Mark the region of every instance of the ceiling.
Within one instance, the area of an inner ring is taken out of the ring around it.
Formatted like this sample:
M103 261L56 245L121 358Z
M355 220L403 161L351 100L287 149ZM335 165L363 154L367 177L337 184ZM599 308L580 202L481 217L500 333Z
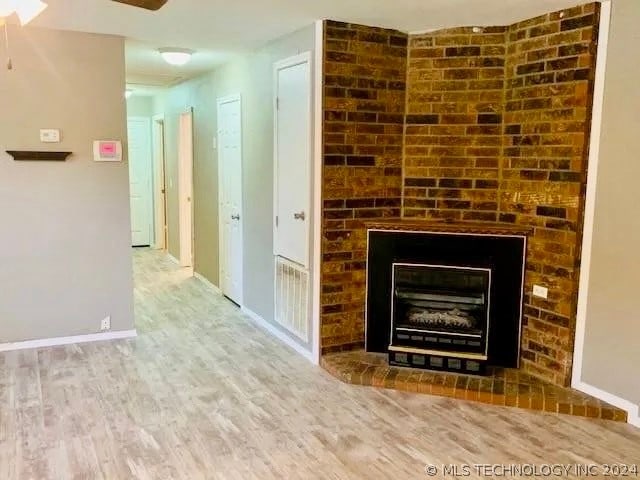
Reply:
M235 55L257 48L271 40L310 24L316 19L325 18L386 27L412 32L467 25L502 25L585 2L580 0L169 0L166 6L157 12L151 12L107 0L48 0L49 8L34 21L34 25L59 29L121 35L127 38L127 73L129 82L156 86L171 85L222 65ZM174 67L165 64L156 49L169 46L195 49L196 53L188 66Z

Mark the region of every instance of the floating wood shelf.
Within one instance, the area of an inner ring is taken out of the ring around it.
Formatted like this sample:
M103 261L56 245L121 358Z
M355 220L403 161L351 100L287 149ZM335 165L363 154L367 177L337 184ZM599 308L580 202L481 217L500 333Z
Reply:
M6 152L12 156L15 161L65 161L72 152L43 151L11 151L7 150Z

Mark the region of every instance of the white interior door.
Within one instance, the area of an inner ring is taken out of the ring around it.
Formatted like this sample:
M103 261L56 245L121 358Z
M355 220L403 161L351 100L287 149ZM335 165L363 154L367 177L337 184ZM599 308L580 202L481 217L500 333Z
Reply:
M310 53L305 53L275 64L275 195L275 212L276 216L274 242L275 255L283 257L308 268L309 262L310 209L311 193L310 174L312 157L311 144L311 88Z
M193 267L193 261L193 161L193 116L191 110L180 115L179 126L179 206L180 250L180 264L184 267Z
M153 225L152 192L152 156L150 119L143 117L128 117L128 148L131 218L132 246L151 246Z
M218 109L217 113L218 129L219 194L220 267L220 287L224 295L241 305L243 300L243 222L242 199L242 131L241 100L239 95L218 99Z

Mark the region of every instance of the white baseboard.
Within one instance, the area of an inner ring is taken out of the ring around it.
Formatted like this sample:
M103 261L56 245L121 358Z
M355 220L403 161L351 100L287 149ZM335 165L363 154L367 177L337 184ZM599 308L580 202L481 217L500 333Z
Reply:
M178 259L176 258L171 254L167 252L166 254L169 260L174 263L178 265L180 265L180 263Z
M19 350L40 348L81 343L104 341L119 339L132 338L137 336L137 332L134 328L133 330L117 331L112 331L98 333L64 337L60 337L14 342L0 344L0 352L5 352Z
M205 277L199 273L198 272L194 272L194 277L198 279L199 280L216 293L221 295L222 293L219 287L215 285L211 282Z
M316 364L313 353L297 343L286 334L251 310L244 306L241 306L241 311L247 315L257 326L266 331L294 350L312 363Z
M636 405L629 401L593 386L581 381L577 381L571 386L575 389L597 398L614 406L627 411L628 415L628 423L637 427L640 428L640 406Z

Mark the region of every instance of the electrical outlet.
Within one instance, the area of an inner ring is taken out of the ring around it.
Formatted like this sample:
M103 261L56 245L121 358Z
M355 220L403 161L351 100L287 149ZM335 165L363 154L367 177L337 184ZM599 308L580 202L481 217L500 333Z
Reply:
M548 288L538 285L534 285L533 288L533 295L540 298L547 299L548 297Z
M110 330L111 326L111 320L110 316L108 316L102 320L101 325L101 331L106 331Z

